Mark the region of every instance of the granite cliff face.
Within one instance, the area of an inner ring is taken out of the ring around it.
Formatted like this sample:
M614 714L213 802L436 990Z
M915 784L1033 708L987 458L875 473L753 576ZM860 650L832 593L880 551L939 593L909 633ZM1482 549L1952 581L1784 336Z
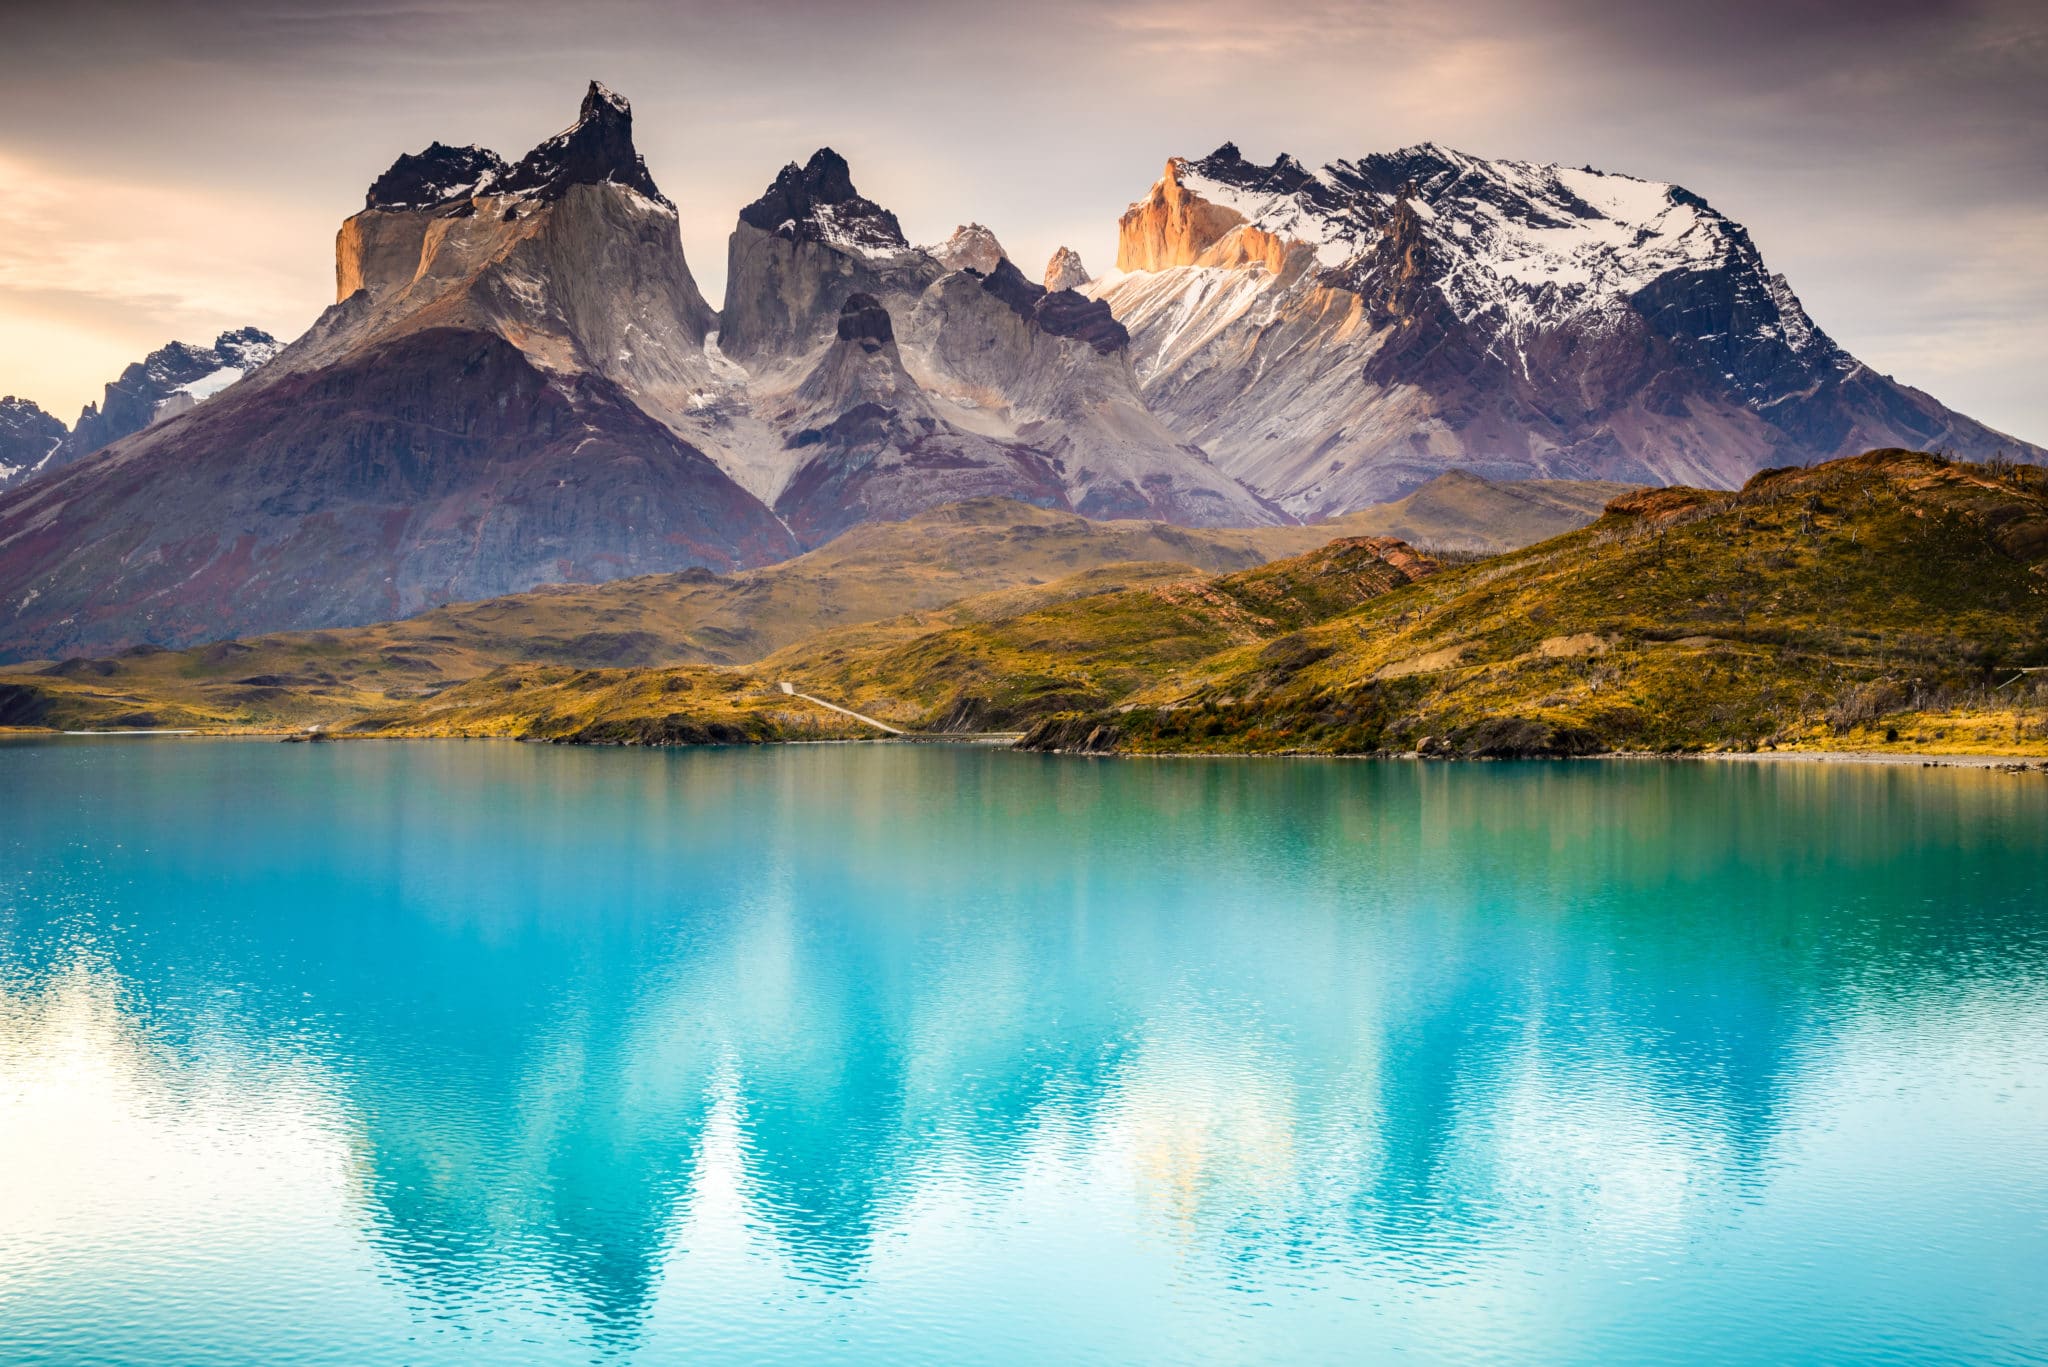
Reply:
M1733 486L1757 470L1893 445L1948 450L1964 457L2041 454L1865 367L1814 325L1782 277L1770 274L1746 232L1682 187L1590 170L1482 160L1430 144L1311 171L1287 156L1259 166L1228 145L1200 161L1177 159L1120 221L1118 272L1087 287L1128 327L1144 394L1152 409L1242 481L1301 516L1325 516L1398 495L1455 466L1497 478L1548 476Z
M660 193L632 145L630 108L623 99L593 82L573 126L543 143L514 166L483 149L435 146L400 160L372 186L364 209L343 223L336 240L337 305L280 362L294 371L323 365L425 328L475 330L507 337L543 369L564 373L595 372L619 385L637 404L664 420L684 418L718 382L717 367L703 347L717 320L688 270L673 205Z
M804 545L818 545L850 527L869 520L897 520L928 507L986 496L1014 498L1052 509L1067 506L1060 477L1044 454L1023 443L1006 442L966 431L947 420L939 406L905 369L889 311L871 295L853 295L842 305L834 340L773 420L787 434L787 448L800 459L774 507Z
M575 124L511 165L483 150L436 147L394 163L336 237L338 300L304 336L237 386L115 443L99 456L0 495L0 655L17 658L98 651L136 644L175 645L255 631L361 623L535 585L704 566L721 571L785 558L797 548L785 526L682 432L697 397L725 382L704 344L715 323L684 262L675 215L632 150L627 103L593 83Z
M848 516L903 517L961 496L963 486L1099 516L1143 516L1195 525L1257 525L1285 517L1212 466L1202 452L1153 418L1139 395L1127 356L1128 335L1106 306L1071 290L1049 291L1025 279L986 228L970 222L933 249L910 247L893 215L857 192L844 159L823 148L805 164L786 166L762 198L743 211L733 235L718 348L748 372L749 414L780 438L772 449L733 440L722 448L737 477L775 503L805 540L848 525ZM918 423L917 436L868 412L837 426L811 402L801 428L790 428L791 393L845 364L842 328L849 299L889 317L893 421ZM824 500L858 485L858 514L825 514ZM879 485L867 471L892 471Z

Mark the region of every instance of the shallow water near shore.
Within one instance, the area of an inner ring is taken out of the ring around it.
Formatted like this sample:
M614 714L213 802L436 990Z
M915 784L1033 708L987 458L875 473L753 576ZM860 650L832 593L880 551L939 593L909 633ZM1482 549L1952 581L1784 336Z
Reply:
M1101 761L939 745L604 752L488 743L271 744L154 739L0 743L0 1361L65 1363L878 1362L2029 1363L2048 1358L2048 777L1972 770L1814 764Z

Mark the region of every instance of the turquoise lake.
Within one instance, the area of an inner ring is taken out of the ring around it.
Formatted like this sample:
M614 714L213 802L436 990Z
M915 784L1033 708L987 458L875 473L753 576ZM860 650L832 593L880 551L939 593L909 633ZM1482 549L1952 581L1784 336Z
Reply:
M134 739L0 744L0 1363L816 1363L2048 1363L2048 776L1794 763L1102 761L925 745L595 752L483 742L308 745Z

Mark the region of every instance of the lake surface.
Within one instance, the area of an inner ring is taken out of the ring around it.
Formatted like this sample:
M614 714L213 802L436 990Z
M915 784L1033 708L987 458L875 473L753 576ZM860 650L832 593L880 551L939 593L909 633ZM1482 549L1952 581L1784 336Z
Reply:
M455 743L325 745L113 740L0 745L0 1361L65 1363L880 1362L2020 1363L2048 1361L2048 777L1979 772L1786 764L1092 761L961 748L870 746L639 753Z

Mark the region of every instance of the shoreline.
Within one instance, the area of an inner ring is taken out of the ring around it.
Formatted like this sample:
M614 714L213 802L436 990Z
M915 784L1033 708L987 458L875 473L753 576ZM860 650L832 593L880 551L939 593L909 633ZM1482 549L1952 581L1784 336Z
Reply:
M1856 750L1699 751L1693 752L1610 751L1575 755L1538 755L1486 757L1428 754L1413 751L1352 754L1300 751L1143 751L1021 750L992 735L915 733L891 736L774 740L728 745L645 745L615 742L570 742L510 736L416 735L352 735L275 730L212 731L187 729L61 731L56 729L0 727L0 742L52 739L140 739L332 744L383 741L430 742L492 741L516 744L564 745L582 749L680 749L839 745L952 745L983 749L1010 749L1019 753L1116 760L1191 759L1356 761L1399 760L1423 763L1634 761L1839 764L1881 767L1990 769L2008 772L2048 772L2048 754L1937 752L1895 752Z

